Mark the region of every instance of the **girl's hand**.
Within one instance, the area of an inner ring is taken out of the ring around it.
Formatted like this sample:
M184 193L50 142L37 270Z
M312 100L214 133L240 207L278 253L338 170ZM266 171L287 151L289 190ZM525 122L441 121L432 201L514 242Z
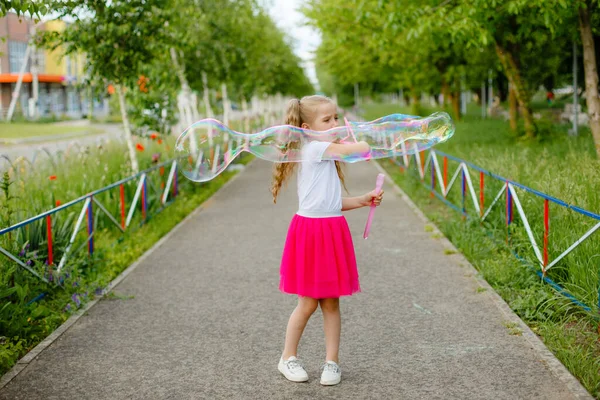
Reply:
M375 190L374 190L370 192L365 194L366 195L361 196L361 204L364 206L370 206L373 204L378 207L381 203L384 192L382 189L378 194Z

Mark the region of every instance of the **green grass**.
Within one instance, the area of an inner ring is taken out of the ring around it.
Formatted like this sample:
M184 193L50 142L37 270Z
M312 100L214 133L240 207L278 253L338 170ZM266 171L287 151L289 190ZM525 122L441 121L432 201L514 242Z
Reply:
M108 225L96 231L94 245L96 250L93 257L87 256L85 247L69 261L68 272L65 276L65 290L44 284L5 259L0 259L0 270L3 276L0 288L0 297L3 301L10 300L0 314L0 330L4 336L0 342L0 375L9 370L15 362L50 334L81 306L95 297L96 290L104 287L191 212L208 198L236 173L225 172L213 180L204 184L183 183L175 201L161 212L153 216L141 227L137 228L141 222L139 217L134 220L133 228L121 235L119 231ZM47 294L42 300L29 304L27 302L43 292ZM98 219L100 213L96 212L94 217Z
M83 203L60 211L52 215L54 267L50 268L46 263L49 257L45 218L0 236L0 245L53 283L47 284L5 257L0 256L0 375L6 372L25 354L50 334L74 312L90 300L113 279L233 176L236 172L226 171L210 181L201 184L192 182L179 175L178 195L174 200L171 193L169 207L164 207L159 200L167 180L170 166L158 167L153 159L163 162L173 157L175 137L167 137L161 142L147 138L136 138L135 142L143 145L144 150L136 152L140 169L155 168L147 174L147 191L148 208L146 221L142 221L141 206L138 200L135 216L124 235L97 205L93 204L94 254L89 256L87 250L86 219L72 247L68 261L59 275L55 270L66 248ZM129 176L133 175L126 145L117 141L107 144L73 148L39 160L33 164L22 158L11 164L0 178L0 227L7 227L55 207L58 201L63 204ZM93 196L120 222L120 187ZM123 184L128 213L137 185L137 179ZM235 162L246 164L252 157L246 153ZM62 289L54 284L58 280L65 282Z
M35 137L42 136L51 136L78 133L99 133L102 131L97 128L80 126L63 126L45 123L0 123L0 139L14 139Z
M554 290L514 257L511 251L516 251L532 264L535 260L516 209L508 243L505 221L504 197L496 210L490 214L489 222L482 224L475 219L464 220L461 215L430 195L419 178L413 163L408 172L403 172L389 159L380 162L402 188L502 297L595 397L600 398L600 337L598 329L598 263L600 243L600 233L595 234L550 271L548 275L592 308L592 312L585 312ZM587 129L583 129L580 137L574 138L567 135L567 127L540 122L542 133L538 140L526 142L510 131L507 122L494 119L480 120L475 109L462 122L458 122L455 136L435 149L461 158L508 178L594 212L600 211L600 200L596 185L600 163L594 154L591 136ZM550 211L549 259L552 260L597 222L551 203ZM543 201L518 189L519 197L528 217L538 245L543 244ZM410 113L408 109L400 109L396 105L365 105L365 119L370 120L395 112ZM492 181L486 178L485 200L488 205L503 183ZM460 181L449 194L448 199L457 205L461 205ZM479 174L472 172L471 178L479 197ZM467 197L466 207L470 215L476 216L475 210ZM449 180L458 163L449 162ZM518 327L507 328L511 334L519 335ZM425 183L430 186L429 173L426 173Z

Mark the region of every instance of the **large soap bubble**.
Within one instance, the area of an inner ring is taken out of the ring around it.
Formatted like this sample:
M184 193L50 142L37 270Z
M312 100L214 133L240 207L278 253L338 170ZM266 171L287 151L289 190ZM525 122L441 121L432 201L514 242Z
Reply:
M234 131L215 119L203 119L193 124L182 133L175 144L180 169L187 178L196 182L203 182L211 180L225 170L230 163L244 151L251 153L262 159L273 162L303 162L302 145L312 141L324 141L340 143L354 143L358 141L366 141L370 147L370 152L352 154L345 156L325 156L322 160L335 160L351 163L372 159L378 159L417 153L447 140L454 134L455 128L452 120L446 112L438 112L424 118L401 114L393 114L368 122L353 122L325 131L318 132L287 125L274 126L253 134L247 134Z

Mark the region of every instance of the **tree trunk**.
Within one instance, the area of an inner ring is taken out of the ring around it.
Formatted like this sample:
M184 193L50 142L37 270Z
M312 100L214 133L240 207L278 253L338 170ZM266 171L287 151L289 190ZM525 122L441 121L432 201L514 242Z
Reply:
M242 97L242 106L244 123L244 127L245 133L250 133L250 118L248 110L247 102L245 97L246 96Z
M120 85L116 85L116 89L119 101L121 112L124 128L125 137L128 148L133 172L137 174L139 171L139 167L135 151L136 151L133 141L128 118L126 108L125 98L122 86Z
M207 80L207 76L206 72L202 72L203 90L203 100L205 104L206 118L213 118L213 112L210 103L210 98ZM213 135L212 126L209 125L208 132L207 131L209 146L212 150L213 147Z
M496 84L498 91L498 96L500 99L501 103L507 100L509 96L509 85L510 85L508 81L503 74L498 74L496 77Z
M174 48L170 48L170 54L182 88L184 104L182 104L183 114L179 117L184 120L184 125L189 128L193 123L193 111L191 106L192 100L191 90L185 76L185 71L183 65L179 63L178 57ZM190 150L193 155L197 155L197 141L193 127L188 135L190 142Z
M460 92L448 92L448 97L451 104L455 120L459 121L461 120L460 105Z
M515 91L512 85L509 82L509 115L510 127L512 131L516 132L518 127L517 121L518 117L518 104Z
M223 124L229 127L230 107L229 100L227 91L227 87L226 83L222 83L221 86L222 95L223 115Z
M496 52L502 65L508 79L515 93L516 98L522 110L523 117L525 128L525 136L528 138L534 138L537 133L537 128L534 121L532 110L530 104L530 97L526 89L518 67L512 54L503 48L497 43L495 43Z
M88 102L88 121L90 121L91 123L93 116L93 102L94 94L93 90L94 90L92 85L91 84L88 90L88 97L89 95Z
M445 108L448 102L448 101L451 97L449 86L445 79L442 79L442 85L441 90L443 97L443 105L442 103L443 108Z
M420 113L420 99L415 89L411 89L411 113L415 115L421 114Z
M590 2L586 1L588 7L579 9L579 25L581 37L583 44L586 102L588 110L590 128L593 136L597 155L600 157L600 101L598 97L598 73L596 64L595 47L590 21Z

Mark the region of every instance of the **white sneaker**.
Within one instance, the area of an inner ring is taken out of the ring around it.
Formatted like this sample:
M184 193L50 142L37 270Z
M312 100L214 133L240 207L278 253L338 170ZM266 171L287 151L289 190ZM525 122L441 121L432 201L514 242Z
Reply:
M328 361L321 367L322 371L320 383L323 385L335 385L341 382L341 370L337 363L332 361Z
M280 358L278 369L288 380L295 382L304 382L309 380L308 375L301 362L295 356L291 356L289 359L284 361L283 358Z

